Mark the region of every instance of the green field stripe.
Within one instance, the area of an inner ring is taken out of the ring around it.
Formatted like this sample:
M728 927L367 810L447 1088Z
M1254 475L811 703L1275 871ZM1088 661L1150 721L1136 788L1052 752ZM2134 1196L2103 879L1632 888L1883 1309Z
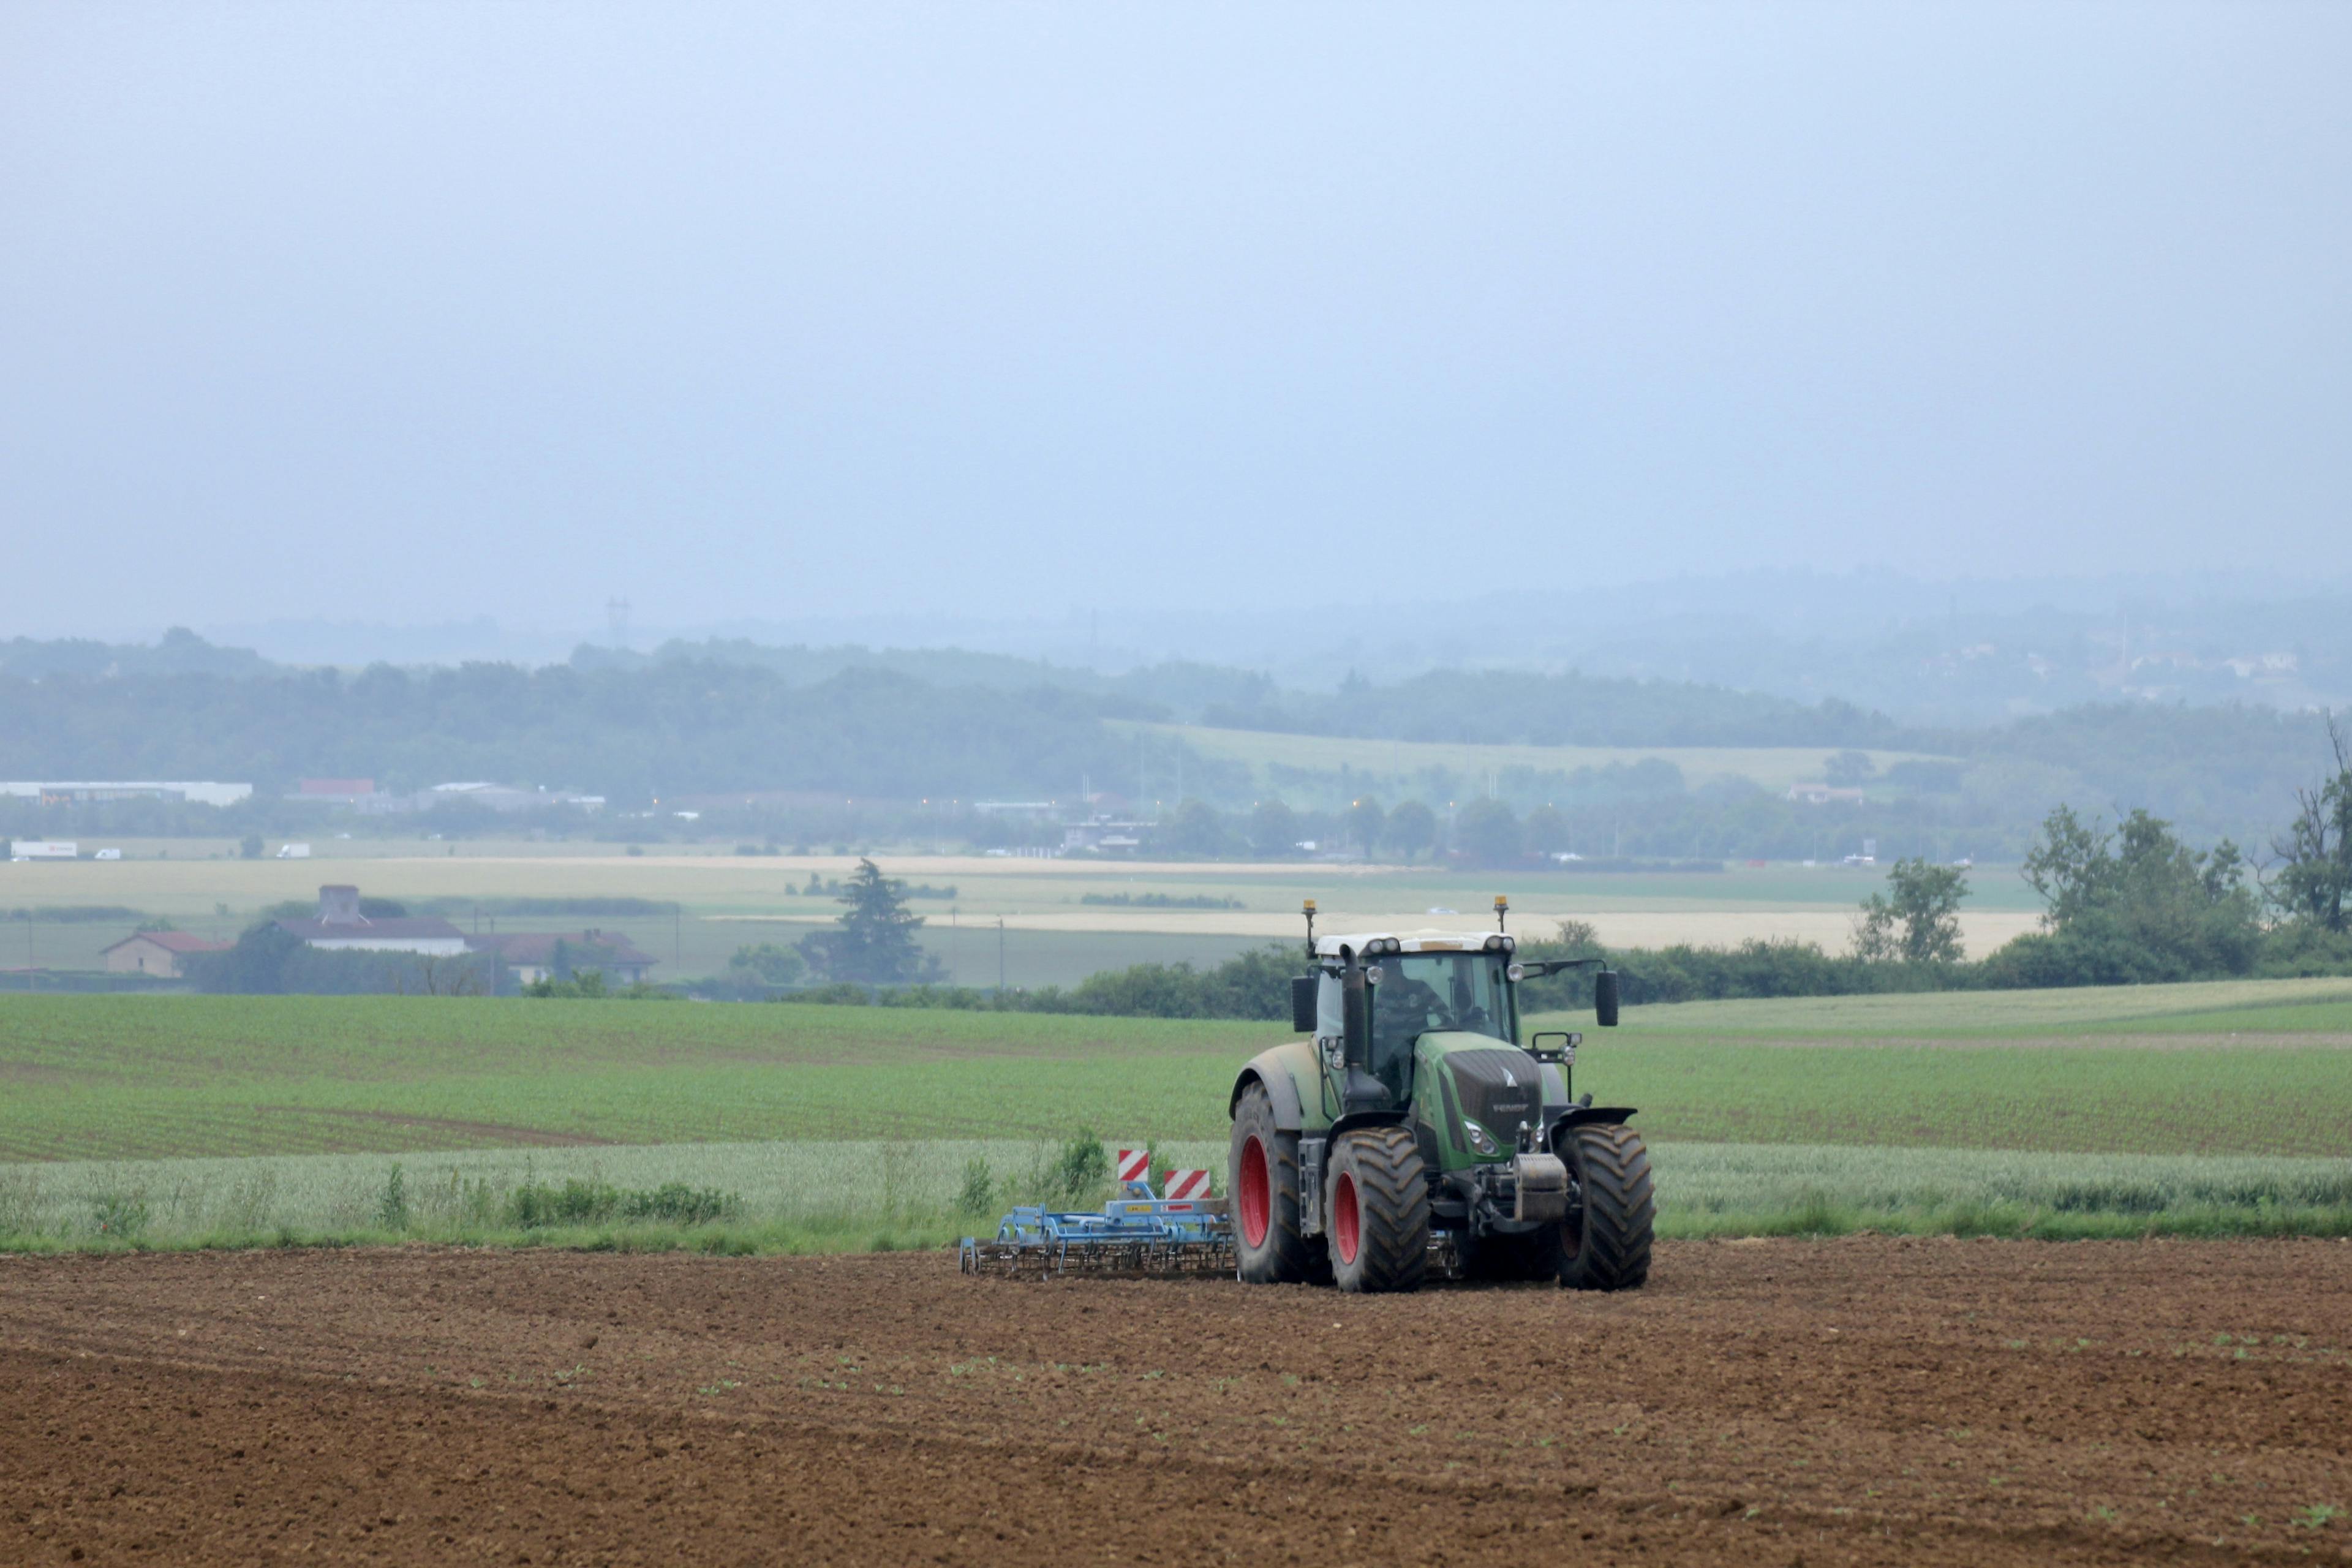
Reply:
M0 998L0 1160L416 1151L782 1140L1059 1138L1086 1127L1109 1139L1222 1140L1231 1076L1254 1051L1284 1037L1276 1026L787 1006L186 996ZM1952 1042L1812 1042L1731 1032L1589 1031L1575 1088L1642 1109L1637 1126L1665 1141L2102 1152L2343 1155L2352 1118L2352 1054L2283 1034L2257 1049L2211 1046L2200 1028L2160 1037L2137 1012L2124 1038L2078 1035L2061 1049L2015 1037L2046 1031L2053 1008L2085 1019L2079 998L2043 996L2019 1009L2011 1037ZM2332 1018L2335 1005L2288 982L2283 1007L2242 1009L2261 990L2235 983L2201 991L2240 1018Z

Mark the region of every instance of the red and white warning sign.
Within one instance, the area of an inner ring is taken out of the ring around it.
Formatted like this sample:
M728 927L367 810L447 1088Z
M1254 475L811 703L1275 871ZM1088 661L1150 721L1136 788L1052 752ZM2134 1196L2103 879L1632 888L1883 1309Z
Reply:
M1149 1183L1149 1151L1121 1149L1117 1153L1117 1179L1122 1183L1137 1182Z
M1166 1174L1161 1196L1170 1200L1207 1198L1210 1194L1210 1173L1206 1170L1171 1170Z

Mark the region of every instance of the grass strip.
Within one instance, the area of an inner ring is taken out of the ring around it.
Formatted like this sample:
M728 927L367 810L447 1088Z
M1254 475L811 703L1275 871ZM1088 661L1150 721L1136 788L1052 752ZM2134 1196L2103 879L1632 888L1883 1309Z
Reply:
M32 1253L405 1243L751 1255L891 1251L944 1247L964 1234L990 1234L1002 1210L1022 1201L1092 1207L1103 1192L1071 1193L1059 1178L1065 1146L1048 1142L969 1141L924 1142L784 1142L457 1152L412 1156L333 1155L0 1166L0 1251ZM2352 1235L2352 1160L2023 1153L2007 1151L1669 1143L1653 1148L1660 1196L1659 1234L1673 1238L1843 1235L1861 1231L2055 1240ZM1160 1147L1157 1166L1223 1167L1223 1144L1192 1141Z

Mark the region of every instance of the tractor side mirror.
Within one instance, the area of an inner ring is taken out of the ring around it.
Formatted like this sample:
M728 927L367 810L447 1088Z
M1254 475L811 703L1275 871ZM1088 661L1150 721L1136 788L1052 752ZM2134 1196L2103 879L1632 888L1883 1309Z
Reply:
M1620 1002L1620 975L1614 971L1601 970L1595 976L1595 1003L1597 1021L1601 1026L1616 1026L1619 1022Z
M1318 992L1320 977L1314 975L1292 977L1290 988L1291 1019L1294 1032L1313 1036L1318 1026Z

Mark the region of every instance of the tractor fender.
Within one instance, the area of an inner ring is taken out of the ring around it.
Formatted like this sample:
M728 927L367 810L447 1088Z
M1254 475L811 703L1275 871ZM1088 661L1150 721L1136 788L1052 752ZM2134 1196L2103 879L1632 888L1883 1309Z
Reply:
M1361 1127L1402 1125L1408 1121L1409 1112L1402 1108L1360 1111L1339 1118L1329 1129L1329 1137L1334 1141L1346 1132Z
M1578 1126L1622 1124L1637 1112L1636 1108L1601 1106L1572 1106L1551 1125L1551 1146L1555 1151L1561 1147L1566 1134Z
M1277 1064L1265 1062L1261 1059L1245 1067L1237 1077L1229 1098L1229 1118L1234 1114L1242 1095L1253 1083L1263 1085L1270 1098L1276 1130L1286 1131L1300 1131L1304 1126L1303 1108L1298 1090L1291 1074Z

